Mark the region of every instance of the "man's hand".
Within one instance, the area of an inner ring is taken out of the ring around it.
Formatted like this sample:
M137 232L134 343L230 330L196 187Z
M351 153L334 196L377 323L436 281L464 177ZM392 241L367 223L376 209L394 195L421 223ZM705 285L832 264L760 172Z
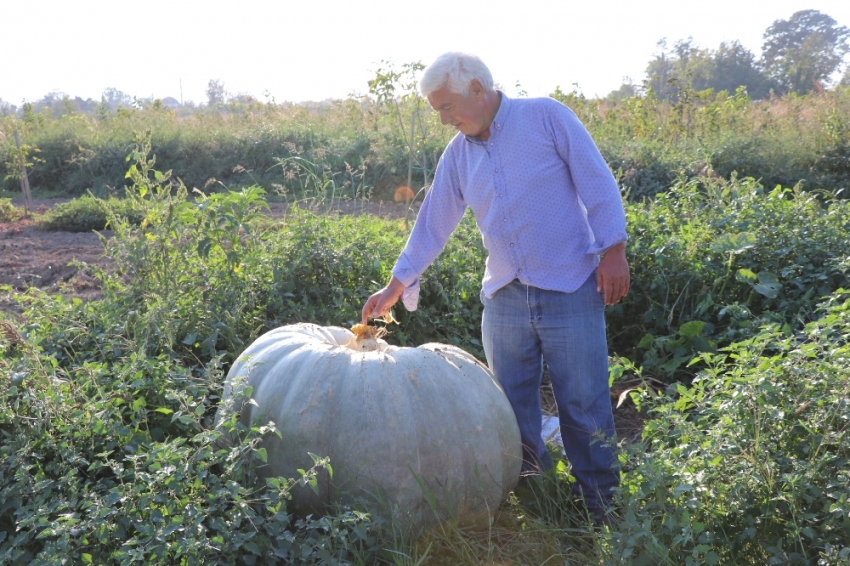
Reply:
M628 293L630 282L629 268L625 251L625 243L621 243L610 248L601 259L597 269L597 291L604 293L604 301L606 305L613 305L619 302Z
M400 281L393 276L389 284L384 288L370 296L362 310L362 316L361 323L365 325L368 324L368 319L381 317L389 313L391 308L399 299L404 291L405 287Z

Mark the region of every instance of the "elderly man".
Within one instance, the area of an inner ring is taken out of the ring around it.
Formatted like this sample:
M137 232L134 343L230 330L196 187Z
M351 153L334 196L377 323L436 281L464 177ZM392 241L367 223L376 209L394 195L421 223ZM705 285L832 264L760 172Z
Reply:
M625 253L625 217L617 184L589 134L571 110L551 98L511 99L495 88L490 71L478 57L461 53L446 53L425 70L419 87L443 122L459 131L446 148L407 244L394 267L391 282L370 297L362 309L362 321L386 314L401 296L410 310L414 309L420 276L440 252L468 206L473 210L488 253L481 295L483 305L482 336L487 361L515 410L523 444L523 471L527 476L547 470L553 465L542 438L539 393L544 360L547 365L557 404L564 447L577 482L573 492L582 497L597 521L603 521L619 479L616 457L608 442L615 433L608 386L607 345L603 308L616 303L629 292L629 270Z

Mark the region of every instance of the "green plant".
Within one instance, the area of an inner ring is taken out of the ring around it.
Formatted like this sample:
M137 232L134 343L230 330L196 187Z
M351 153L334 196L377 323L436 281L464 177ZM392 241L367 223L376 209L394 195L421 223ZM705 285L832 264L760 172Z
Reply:
M633 288L623 305L609 309L608 318L614 349L659 377L685 377L689 371L685 365L694 356L751 336L757 329L754 320L764 316L797 330L814 317L814 308L821 298L850 283L843 251L850 226L850 207L846 201L780 187L767 191L753 179L713 180L681 181L652 200L626 205L630 234L629 259L633 269Z
M819 307L819 318L797 333L789 332L776 324L765 324L752 337L699 357L705 367L689 387L679 384L657 399L646 393L655 418L645 424L644 442L623 455L622 520L618 534L605 543L610 563L659 564L752 564L756 563L819 564L827 554L842 563L850 552L850 522L847 518L850 477L847 472L850 444L847 372L850 368L850 303L847 290L838 290Z
M108 224L110 216L121 217L128 223L137 225L141 223L147 212L143 203L129 199L119 199L115 198L101 199L89 194L68 201L57 204L38 219L38 225L41 230L77 232L99 231L109 228Z
M258 280L265 269L261 257L264 247L254 228L262 207L267 207L260 187L250 187L241 191L206 195L199 192L194 202L188 201L186 187L179 183L174 190L170 182L170 172L162 173L153 169L154 159L148 157L149 141L141 141L132 155L134 162L127 174L134 185L126 192L130 209L146 211L140 223L106 207L107 217L116 237L103 241L107 252L115 261L116 271L127 283L111 278L104 280L106 295L134 315L121 321L135 341L186 353L195 352L211 357L220 349L235 350L262 325L257 317L260 310Z
M24 216L24 211L13 205L11 199L5 198L0 198L0 222L15 222Z

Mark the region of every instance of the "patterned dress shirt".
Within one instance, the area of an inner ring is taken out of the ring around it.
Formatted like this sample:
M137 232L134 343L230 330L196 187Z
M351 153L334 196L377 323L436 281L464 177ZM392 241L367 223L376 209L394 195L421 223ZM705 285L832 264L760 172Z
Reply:
M600 255L613 246L627 240L624 210L616 181L588 132L570 109L551 98L511 99L501 92L500 106L490 127L490 138L484 141L458 133L448 145L438 165L433 183L421 207L413 230L393 270L393 275L407 288L403 297L407 309L415 310L420 276L439 254L468 207L472 209L488 253L483 281L483 291L489 298L501 287L516 279L525 284L545 289L570 292L579 288L598 265Z

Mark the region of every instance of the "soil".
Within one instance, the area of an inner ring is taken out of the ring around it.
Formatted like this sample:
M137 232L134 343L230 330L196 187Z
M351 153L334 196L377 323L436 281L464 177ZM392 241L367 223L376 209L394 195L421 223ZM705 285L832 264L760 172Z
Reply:
M92 276L92 268L110 269L111 260L104 255L101 238L111 238L111 230L94 233L51 232L39 230L30 218L11 223L0 223L0 286L10 286L18 292L34 287L53 293L60 293L66 297L75 297L85 300L99 299L101 295L97 280ZM341 201L329 208L346 214L367 214L398 219L406 218L407 207L404 203L388 202L363 202ZM632 402L626 402L614 411L618 436L630 444L639 440L645 416L637 412ZM544 379L541 395L543 410L555 415L557 411L548 381ZM33 209L40 213L68 199L35 199ZM6 293L0 291L0 309L18 317L15 306ZM269 203L271 217L282 218L289 206L281 203ZM329 209L327 203L320 205L320 210L326 213ZM17 206L23 206L22 202L12 201ZM413 217L418 207L414 204ZM617 404L617 398L612 398L613 403Z
M11 223L0 223L0 286L10 286L18 292L34 287L71 298L75 297L85 300L99 299L101 295L97 282L91 275L93 268L109 269L112 261L105 256L100 236L108 239L113 234L109 231L83 233L48 231L39 230L31 218ZM322 202L317 206L321 212L338 211L347 214L366 214L403 219L408 212L405 203L387 202L363 202L341 201L331 205ZM38 213L43 213L55 205L70 199L55 198L51 199L34 199L33 210ZM282 217L289 206L282 203L269 203L272 217ZM0 310L15 313L15 309L10 299L0 292ZM22 207L24 202L13 199L13 205ZM414 204L412 216L418 207Z

